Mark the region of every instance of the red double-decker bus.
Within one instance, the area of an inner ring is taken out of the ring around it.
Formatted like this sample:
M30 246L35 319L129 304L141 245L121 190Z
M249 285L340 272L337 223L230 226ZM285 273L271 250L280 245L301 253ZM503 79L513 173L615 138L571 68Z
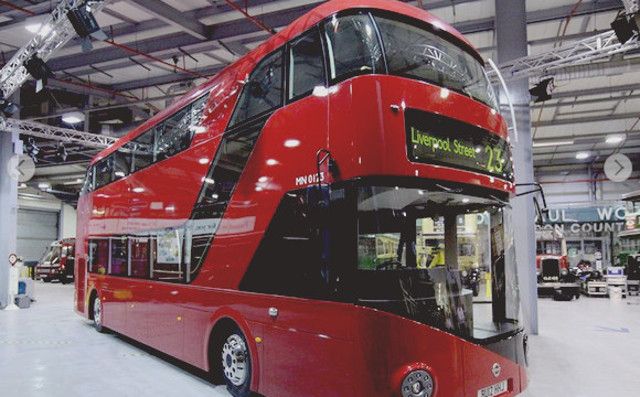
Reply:
M78 205L76 311L94 322L97 331L113 330L209 372L213 382L225 383L232 396L247 396L253 392L266 396L514 396L526 387L526 337L521 326L510 205L514 189L508 132L478 53L458 32L426 12L400 2L376 0L323 3L97 156L91 164ZM464 278L471 267L481 274L475 297Z

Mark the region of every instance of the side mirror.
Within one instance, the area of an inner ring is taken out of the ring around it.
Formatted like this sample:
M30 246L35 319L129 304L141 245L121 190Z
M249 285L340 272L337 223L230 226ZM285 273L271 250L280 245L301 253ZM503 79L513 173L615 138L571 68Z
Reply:
M542 207L535 196L533 198L534 206L536 210L536 216L537 220L536 223L541 226L544 224L544 220L548 214L549 210L547 206L546 200L543 189L539 183L526 183L522 184L516 184L516 189L519 187L533 187L533 189L523 192L515 194L517 197L526 195L539 193L542 200Z

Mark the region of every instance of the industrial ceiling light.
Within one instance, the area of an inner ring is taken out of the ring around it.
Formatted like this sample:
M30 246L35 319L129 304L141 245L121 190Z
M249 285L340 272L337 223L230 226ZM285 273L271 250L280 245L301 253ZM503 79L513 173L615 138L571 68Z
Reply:
M554 79L553 77L549 77L541 80L532 88L529 91L534 100L534 103L543 102L552 98L551 94L555 88Z
M36 93L41 91L47 83L48 77L53 77L53 73L47 64L36 54L33 54L28 60L24 61L23 65L26 69L29 74L36 80Z
M623 44L635 37L636 41L640 32L640 13L628 14L624 12L620 12L611 24L611 26L615 33L619 41Z
M618 134L616 135L608 135L606 138L605 142L608 144L613 145L618 144L622 142L626 139L626 136L623 134Z
M574 144L574 140L549 140L547 141L542 141L534 142L533 145L534 148L543 147L548 147L559 146L570 145Z
M585 151L581 151L583 152L578 152L576 155L576 159L580 160L584 160L590 157L590 153Z
M93 48L91 41L91 37L97 40L107 40L107 35L101 29L91 11L90 5L86 4L73 9L72 9L67 12L67 16L77 34L82 40L82 52L90 52Z
M71 124L77 124L83 122L85 119L85 115L81 112L76 112L78 111L74 112L71 112L67 113L62 116L62 120L64 123Z
M40 14L42 15L37 15L29 17L25 20L25 26L24 24L26 30L33 34L38 34L43 37L47 35L51 32L51 25L47 23L48 21L48 14Z
M41 182L39 183L38 184L38 188L42 190L47 190L51 188L51 185L49 183L45 182Z

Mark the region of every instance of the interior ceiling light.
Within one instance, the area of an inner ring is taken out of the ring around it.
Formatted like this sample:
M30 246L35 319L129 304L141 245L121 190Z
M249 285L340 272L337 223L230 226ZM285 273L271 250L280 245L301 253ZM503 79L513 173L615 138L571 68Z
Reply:
M39 35L43 37L48 35L51 31L52 30L50 25L48 24L42 25L44 24L38 23L35 23L31 24L27 24L25 27L29 32L34 34L38 33Z
M618 134L620 135L608 135L606 138L605 142L612 145L621 143L622 142L626 139L626 136L622 134Z
M51 188L51 185L49 183L45 182L40 182L42 183L38 183L38 188L42 190L46 190Z
M53 74L51 70L45 62L34 53L28 60L24 61L23 65L27 71L36 81L36 93L41 91L46 85L49 77L53 77Z
M71 124L77 124L83 122L85 119L85 114L81 112L77 111L75 112L71 112L67 113L62 116L62 120L64 123Z
M574 140L549 140L547 141L535 142L533 143L533 147L550 147L557 146L570 145L574 144Z
M47 24L49 15L47 14L37 15L31 16L25 19L25 29L33 34L39 33L42 37L48 35L51 31L51 25Z
M582 160L586 159L590 157L590 153L585 151L581 151L576 154L576 159L581 160Z
M535 103L543 102L552 98L551 94L555 88L554 79L553 77L549 77L541 80L533 87L529 91L534 100L534 104Z
M619 41L623 44L634 38L637 40L640 33L640 13L628 14L624 12L620 12L611 24L611 26L615 33Z
M71 23L75 31L82 40L82 52L90 52L93 48L91 42L91 38L98 40L107 40L107 35L101 29L96 20L89 6L85 4L74 9L69 10L67 13L67 17Z

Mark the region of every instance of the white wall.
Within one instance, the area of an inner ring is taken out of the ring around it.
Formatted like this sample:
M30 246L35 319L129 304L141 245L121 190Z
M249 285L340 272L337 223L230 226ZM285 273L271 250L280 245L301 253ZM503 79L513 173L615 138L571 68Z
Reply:
M68 238L75 237L76 231L76 210L71 206L66 204L49 194L41 192L35 189L21 189L18 199L19 208L31 209L55 212L59 212L58 233L58 238Z
M71 206L63 203L60 215L60 238L75 238L76 234L76 210Z

